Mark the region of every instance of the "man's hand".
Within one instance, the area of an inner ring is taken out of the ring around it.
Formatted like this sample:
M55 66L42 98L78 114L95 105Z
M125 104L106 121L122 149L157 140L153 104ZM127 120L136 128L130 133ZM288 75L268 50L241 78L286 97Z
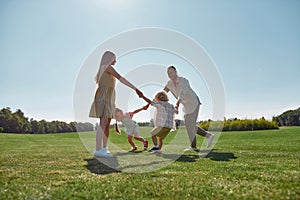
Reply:
M181 100L178 100L175 106L175 109L178 110L179 109L180 101Z

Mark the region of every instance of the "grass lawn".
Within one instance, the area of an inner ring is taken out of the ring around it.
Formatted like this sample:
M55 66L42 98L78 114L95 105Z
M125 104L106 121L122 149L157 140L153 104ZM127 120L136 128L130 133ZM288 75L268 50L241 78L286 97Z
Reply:
M200 158L197 152L186 152L182 155L177 156L176 160L147 173L126 173L137 166L149 167L158 166L155 162L144 166L140 162L155 155L141 151L135 154L141 159L127 163L121 159L131 154L117 152L118 148L120 152L126 152L130 147L124 134L118 136L111 133L110 141L114 144L119 144L117 148L112 148L116 168L110 168L93 157L91 153L94 143L94 133L85 133L85 135L75 133L40 135L34 135L0 134L0 199L147 199L300 199L300 127L284 127L279 130L235 132L223 132L213 150L204 158ZM168 161L172 147L160 157ZM182 146L175 144L166 146L177 147L176 152L183 151ZM141 128L141 135L147 135L150 128ZM166 143L172 143L173 134L166 139ZM202 138L198 137L198 144L202 143ZM81 143L81 138L85 145Z

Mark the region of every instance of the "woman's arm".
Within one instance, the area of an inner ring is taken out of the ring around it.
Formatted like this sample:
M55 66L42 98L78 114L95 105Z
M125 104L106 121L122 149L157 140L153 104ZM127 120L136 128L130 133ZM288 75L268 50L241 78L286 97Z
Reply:
M152 101L143 95L142 98L149 104L153 103L152 102Z
M132 84L126 79L121 76L113 67L109 66L110 67L107 67L106 71L112 75L116 78L122 83L127 86L136 91L137 95L141 98L143 97L143 93L139 90Z
M120 75L112 66L108 66L110 67L107 67L106 71L113 76L119 80L120 82L134 90L137 90L137 88L127 80Z

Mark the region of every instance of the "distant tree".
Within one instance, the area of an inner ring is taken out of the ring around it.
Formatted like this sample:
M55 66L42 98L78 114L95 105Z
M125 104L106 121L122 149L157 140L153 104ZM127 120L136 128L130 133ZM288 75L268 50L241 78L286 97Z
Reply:
M200 122L199 126L204 129L206 130L215 131L220 131L222 128L222 131L237 131L256 130L276 129L278 129L278 125L273 121L268 121L263 117L260 119L253 119L255 120L246 119L242 120L238 119L229 119L225 121L211 121L213 120L204 121Z
M31 127L31 133L35 134L38 133L39 129L39 122L35 120L31 119L30 121Z
M19 109L14 113L12 114L14 115L17 120L18 118L18 133L29 133L31 131L31 127L30 122L29 122L27 117L25 117L24 113Z
M48 124L49 130L47 130L51 133L57 133L59 129L58 130L58 125L57 121L53 121L49 123Z
M32 133L36 134L38 133L42 134L47 133L63 133L67 132L86 131L94 131L94 125L90 123L74 122L68 123L61 121L57 121L57 120L49 122L43 119L43 120L38 121L31 118L30 121L28 119L20 109L18 109L13 114L11 110L8 106L8 108L4 108L0 110L0 132L15 133Z
M77 132L93 131L94 131L94 125L88 122L83 123L81 122L76 122L76 128Z
M45 129L46 123L46 121L44 120L40 120L38 123L38 133L44 134L45 132L46 134L46 127Z
M0 110L0 127L4 128L3 129L3 132L10 132L11 126L12 128L12 126L11 122L12 124L13 117L12 113L9 107L5 108L4 108Z
M29 120L28 122L28 118L25 117L23 112L19 109L16 112L12 113L10 109L11 108L3 108L0 112L0 125L3 129L3 132L14 133L29 133L31 129L31 126Z
M300 126L300 108L293 110L289 110L284 112L278 116L273 117L273 121L274 121L280 126Z
M76 124L78 123L74 122L71 122L70 124L71 132L76 132L77 131L76 128Z
M152 127L154 127L154 120L152 119L151 118L149 126Z
M138 125L142 127L149 126L150 124L150 122L138 122Z
M99 126L99 123L96 123L95 126L95 130L97 130Z

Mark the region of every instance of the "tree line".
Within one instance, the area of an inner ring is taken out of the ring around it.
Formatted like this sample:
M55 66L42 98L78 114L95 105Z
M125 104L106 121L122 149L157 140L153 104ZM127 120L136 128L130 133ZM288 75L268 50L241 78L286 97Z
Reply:
M275 122L280 126L300 126L300 108L293 110L289 110L284 112L278 116L273 117L273 121L277 121Z
M67 123L62 121L57 121L57 120L49 122L45 120L41 120L39 121L32 119L29 120L19 108L13 113L10 108L4 108L0 110L0 132L11 133L24 133L35 134L40 133L38 134L53 133L60 133L73 132L94 131L94 125L90 123L74 122Z
M39 121L32 119L29 120L19 108L13 113L10 108L3 108L0 112L0 132L11 133L28 133L35 134L54 133L77 132L92 131L96 129L93 124L86 122L85 123L79 122L72 122L68 123L61 121L57 121L57 120L49 122L45 120L41 120ZM300 108L286 111L278 116L273 117L272 121L268 121L263 117L259 119L243 119L243 120L235 118L222 121L215 121L209 120L200 122L199 125L202 129L214 131L214 130L223 131L231 131L254 130L278 129L278 126L300 126ZM138 124L141 126L153 126L153 120L149 122L139 122ZM183 120L176 120L176 127L184 125Z
M200 122L199 125L202 128L206 130L210 130L215 131L213 130L222 131L234 131L253 130L257 130L278 129L280 125L281 126L300 126L300 108L298 108L298 109L286 111L279 115L272 118L272 121L268 121L263 117L259 119L243 119L243 120L235 118L222 121L215 121L209 120Z
M268 121L263 117L259 119L236 119L238 118L230 119L227 120L225 118L224 121L214 121L210 120L206 121L199 122L199 126L205 130L216 131L239 131L256 130L260 130L277 129L279 128L277 123L274 121Z

